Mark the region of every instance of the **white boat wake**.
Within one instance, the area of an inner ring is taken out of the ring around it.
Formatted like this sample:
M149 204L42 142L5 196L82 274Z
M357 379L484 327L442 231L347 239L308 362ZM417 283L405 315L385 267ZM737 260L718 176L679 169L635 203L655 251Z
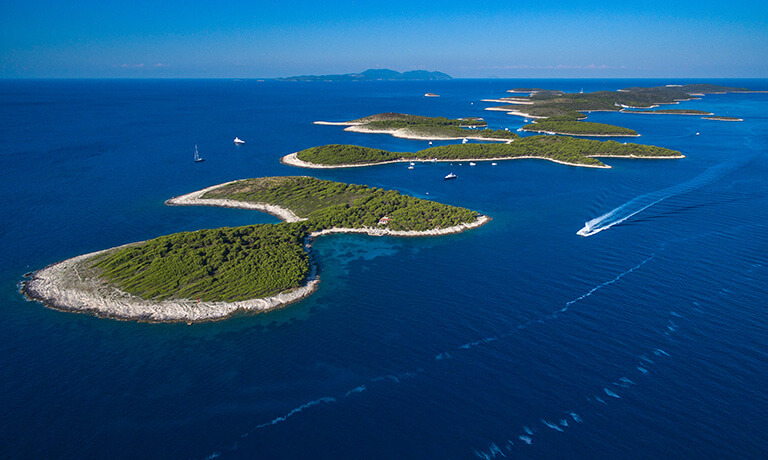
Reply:
M590 236L622 223L628 219L668 198L678 195L688 193L715 182L727 174L745 165L752 157L744 160L723 163L709 168L691 180L660 190L641 195L600 216L586 222L583 228L576 233L585 237Z

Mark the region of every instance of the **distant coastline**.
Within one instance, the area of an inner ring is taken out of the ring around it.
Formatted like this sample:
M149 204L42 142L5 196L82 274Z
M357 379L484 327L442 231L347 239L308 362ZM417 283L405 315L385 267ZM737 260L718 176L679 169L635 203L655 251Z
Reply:
M388 69L369 69L359 73L336 74L324 75L304 75L276 78L277 81L319 81L328 82L351 81L427 81L449 80L453 79L450 75L436 71L414 70L404 72L400 72Z

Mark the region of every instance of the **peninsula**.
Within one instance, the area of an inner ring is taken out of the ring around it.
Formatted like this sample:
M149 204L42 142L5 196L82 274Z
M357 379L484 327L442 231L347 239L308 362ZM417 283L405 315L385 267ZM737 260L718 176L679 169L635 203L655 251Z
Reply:
M706 84L694 84L690 85L672 85L647 88L635 87L612 91L601 91L590 93L565 93L561 91L532 89L527 91L520 89L508 90L517 96L495 99L485 99L486 102L500 102L504 105L485 108L487 110L504 111L509 114L538 120L534 124L523 126L523 130L583 136L634 136L624 127L579 121L586 118L585 114L594 111L609 111L631 113L713 115L707 112L681 109L665 109L653 111L636 109L651 109L663 104L676 104L680 102L698 99L706 94L734 92L749 92L744 88L737 88ZM528 97L520 95L527 92ZM554 120L558 124L551 124Z
M422 161L484 161L531 158L538 158L573 166L601 168L611 168L598 160L597 157L612 157L658 159L672 159L685 158L680 152L655 146L609 141L601 141L559 136L538 135L521 138L505 144L458 144L433 147L411 153L399 153L359 146L334 144L309 148L283 157L281 162L294 166L310 168L330 168L363 166L399 162Z
M306 75L277 78L276 80L283 81L323 81L327 82L344 81L382 81L405 80L421 80L425 81L448 80L453 78L449 75L438 71L413 70L404 72L403 73L388 69L369 69L359 73L323 75Z
M209 205L260 209L281 216L286 222L183 232L83 255L51 265L32 274L22 283L22 292L30 299L60 310L92 313L96 315L118 319L157 322L185 321L190 322L221 319L241 311L263 311L279 307L309 295L320 283L309 253L311 238L330 233L351 232L373 235L417 236L450 234L483 225L489 218L470 210L403 195L398 192L311 178L294 176L248 179L225 183L168 200L168 205Z
M338 122L315 121L314 124L347 126L344 131L364 133L379 133L390 134L395 137L409 139L440 140L469 139L491 141L507 141L518 138L518 134L505 130L495 130L487 128L487 123L480 118L470 118L450 119L443 117L429 117L398 113L381 113L354 120Z

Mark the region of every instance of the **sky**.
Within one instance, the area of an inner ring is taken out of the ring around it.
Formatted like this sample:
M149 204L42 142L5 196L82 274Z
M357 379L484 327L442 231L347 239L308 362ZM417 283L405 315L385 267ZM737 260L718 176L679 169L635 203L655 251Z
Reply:
M0 78L266 78L297 75L353 73L372 68L442 71L456 78L637 78L642 77L753 78L768 77L768 4L765 0L721 1L700 0L594 1L381 0L369 2L350 0L277 1L265 0L143 0L121 1L99 0L4 0L0 6Z

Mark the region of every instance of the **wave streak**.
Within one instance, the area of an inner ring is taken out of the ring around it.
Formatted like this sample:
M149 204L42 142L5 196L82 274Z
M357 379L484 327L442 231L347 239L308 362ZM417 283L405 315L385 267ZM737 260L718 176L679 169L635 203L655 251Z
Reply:
M753 158L748 158L743 160L726 162L708 168L702 173L690 180L664 189L640 195L610 211L585 223L584 227L576 233L581 236L587 237L619 224L666 199L678 195L688 193L715 182L729 173L743 166Z

